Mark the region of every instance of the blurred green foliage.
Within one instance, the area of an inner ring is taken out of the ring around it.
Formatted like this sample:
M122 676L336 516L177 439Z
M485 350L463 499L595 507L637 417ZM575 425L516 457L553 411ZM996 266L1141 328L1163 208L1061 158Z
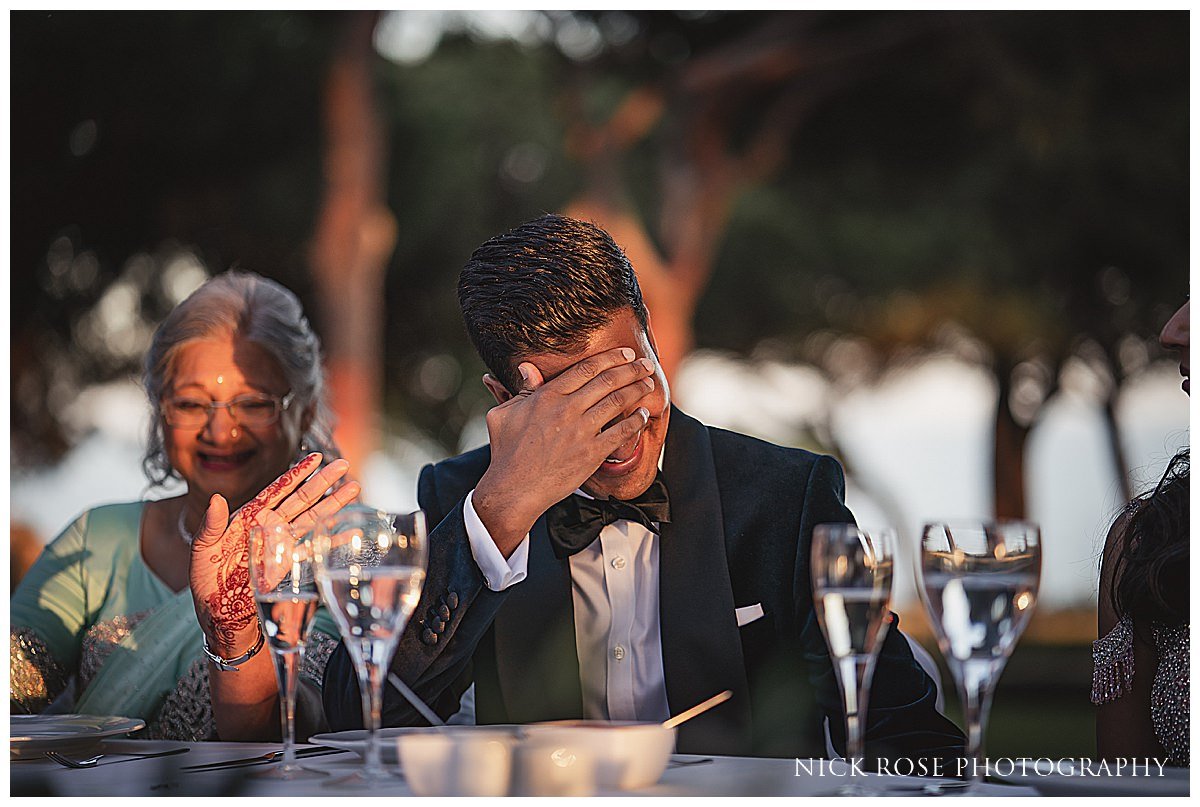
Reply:
M1115 358L1122 338L1151 336L1186 293L1188 244L1188 30L1186 13L789 13L549 12L541 39L526 44L449 30L428 58L406 65L377 58L377 102L389 129L388 199L400 228L387 283L386 408L394 429L417 428L454 451L462 427L483 401L479 364L462 332L453 291L458 268L481 240L538 214L563 207L587 181L566 150L565 133L574 115L605 116L631 88L650 84L672 95L689 60L746 41L768 26L795 26L820 44L871 26L924 24L923 33L862 58L857 78L815 104L799 127L780 170L738 198L695 320L697 345L749 352L766 340L806 358L805 337L821 329L866 335L884 355L901 345L935 343L945 320L957 321L995 352L1020 360L1040 356L1053 367L1089 339ZM136 318L153 324L173 302L160 280L174 244L193 251L215 272L234 263L284 281L313 309L306 253L321 195L321 88L341 14L274 12L14 12L11 16L13 462L47 462L70 445L58 412L81 386L137 371L136 355L115 355L81 336L79 324L122 279L137 290ZM622 156L620 175L656 239L663 162L673 159L684 110L668 106L661 122ZM585 23L604 35L588 59L571 59L555 43L555 35ZM832 68L816 63L789 80L818 82ZM70 248L66 263L50 254L65 242Z
M974 289L973 300L987 300L1015 292L1027 315L1011 330L990 327L978 312L946 310L992 343L1016 353L1048 341L1061 357L1081 334L1113 344L1121 335L1155 332L1184 298L1188 276L1188 51L1182 16L1156 14L958 14L940 34L925 39L808 118L797 142L790 168L742 200L696 323L702 344L750 350L765 331L799 337L833 318L835 327L878 333L868 306L854 306L839 321L838 311L821 310L835 293L848 293L860 301L906 291L919 294L953 287ZM745 289L770 292L754 295L755 305L730 304L745 298ZM1007 346L996 344L1010 332L1018 342ZM923 304L950 303L932 294Z

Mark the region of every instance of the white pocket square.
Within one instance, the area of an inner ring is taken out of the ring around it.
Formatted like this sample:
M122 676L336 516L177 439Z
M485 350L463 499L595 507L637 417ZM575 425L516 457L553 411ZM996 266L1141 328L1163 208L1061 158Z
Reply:
M739 608L735 608L735 614L737 626L741 627L753 622L763 617L764 613L761 603L756 604Z

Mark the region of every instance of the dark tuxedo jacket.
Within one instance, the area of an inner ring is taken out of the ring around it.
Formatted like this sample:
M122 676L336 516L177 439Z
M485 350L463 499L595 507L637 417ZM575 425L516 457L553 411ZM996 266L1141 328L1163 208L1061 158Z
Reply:
M813 525L854 520L844 503L844 477L835 459L709 427L672 408L662 471L671 498L672 522L660 526L659 577L662 656L669 705L673 715L727 688L735 697L678 728L679 752L794 757L825 757L822 718L828 716L835 747L844 747L844 719L836 681L812 605L809 556ZM417 498L432 525L428 571L421 602L401 639L391 668L444 717L456 711L461 693L474 681L478 723L510 723L582 717L582 700L568 559L555 559L542 517L532 528L527 578L500 593L488 589L472 556L463 521L463 502L489 465L489 450L485 447L422 469ZM934 709L935 689L893 622L878 662L868 706L867 757L960 756L963 735ZM329 725L335 730L362 727L357 680L344 647L337 648L327 667L323 695ZM425 723L389 685L385 696L384 725L421 725ZM760 603L766 615L739 628L734 609Z

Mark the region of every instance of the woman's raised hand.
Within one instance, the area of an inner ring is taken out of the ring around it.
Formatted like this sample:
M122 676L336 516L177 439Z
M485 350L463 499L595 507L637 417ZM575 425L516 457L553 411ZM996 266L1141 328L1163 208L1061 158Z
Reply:
M345 459L338 459L318 471L322 455L313 452L291 468L230 517L227 502L220 494L214 494L205 515L203 526L193 542L189 571L189 582L198 619L216 653L227 656L243 651L253 642L252 628L256 623L257 617L248 567L249 532L256 523L267 525L285 522L297 533L310 529L318 520L334 513L358 497L361 488L357 482L349 481L325 497L326 492L346 474L350 465Z

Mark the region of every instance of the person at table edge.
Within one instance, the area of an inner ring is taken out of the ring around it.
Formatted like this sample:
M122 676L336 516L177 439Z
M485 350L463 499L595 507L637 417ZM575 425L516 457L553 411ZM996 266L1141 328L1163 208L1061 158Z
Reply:
M809 548L814 524L854 520L843 502L844 474L835 459L705 426L673 406L634 269L606 232L591 224L547 214L482 244L460 273L459 298L467 330L490 372L483 381L499 403L487 415L490 445L422 469L417 496L432 526L428 571L422 598L400 641L391 668L444 717L458 709L460 695L474 682L477 723L518 723L571 718L661 721L727 688L732 699L679 727L679 752L773 756L826 756L822 717L828 717L835 748L844 749L844 721L837 686L810 597ZM935 709L935 686L916 661L894 618L877 665L869 706L866 757L959 757L963 735ZM361 703L354 669L343 645L330 657L322 692L327 717L334 730L362 726ZM384 703L384 725L423 725L423 721L389 685ZM628 500L650 498L642 524Z

